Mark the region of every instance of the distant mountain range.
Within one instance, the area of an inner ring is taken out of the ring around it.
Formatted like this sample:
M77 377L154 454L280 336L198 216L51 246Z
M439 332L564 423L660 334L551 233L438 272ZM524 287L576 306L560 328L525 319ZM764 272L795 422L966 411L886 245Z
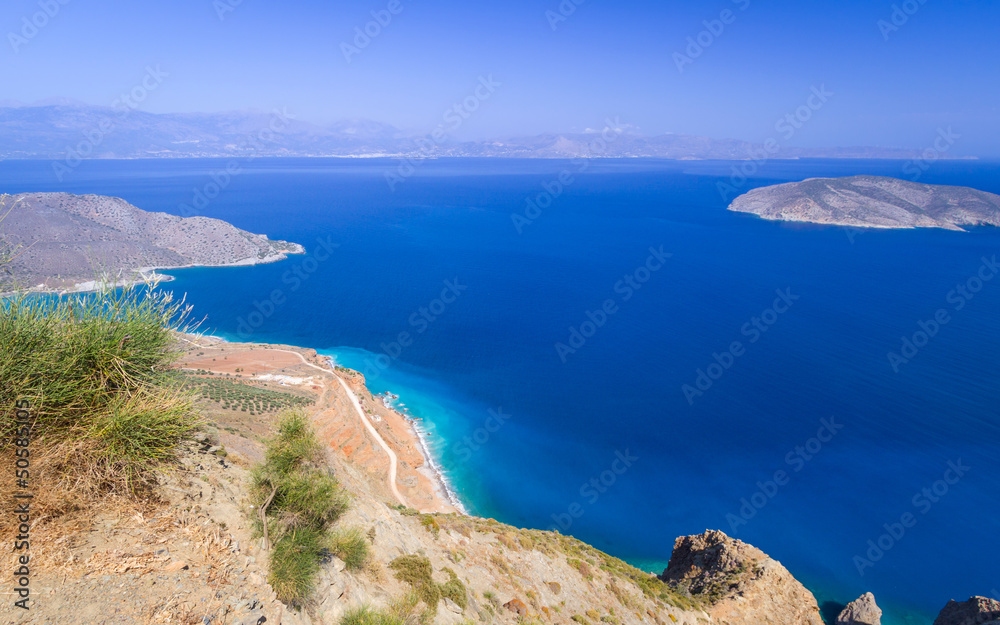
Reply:
M639 157L673 159L832 158L919 159L919 150L870 147L842 148L798 148L770 146L772 151L745 141L673 134L645 136L628 131L611 119L597 131L506 138L483 141L453 141L448 135L450 128L444 123L435 134L410 135L388 125L368 120L351 120L325 126L309 123L284 112L257 112L154 114L122 106L118 108L94 106L66 99L52 99L28 105L0 100L0 158L74 160L78 158L161 158L281 156L393 157L397 158L452 157L560 158L596 157L619 158Z

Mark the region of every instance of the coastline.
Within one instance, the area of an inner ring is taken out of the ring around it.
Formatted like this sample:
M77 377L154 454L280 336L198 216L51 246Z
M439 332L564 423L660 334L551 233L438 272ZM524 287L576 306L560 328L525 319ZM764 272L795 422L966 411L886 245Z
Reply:
M442 465L432 452L428 433L420 426L421 420L392 405L383 394L375 395L365 381L365 389L376 398L383 407L397 417L408 428L416 443L416 447L425 463L416 470L429 481L435 491L438 498L446 502L460 514L465 515L470 514L458 495L457 491L452 485ZM333 372L339 367L350 370L359 376L363 375L359 372L337 363L335 356L323 355ZM398 395L388 392L392 398L399 399Z
M958 232L968 232L959 226L949 227L942 225L888 225L868 223L834 221L818 221L801 218L762 214L754 211L735 209L730 206L727 210L731 212L751 215L766 221L781 223L836 227L854 229L883 230L903 230L936 229Z
M418 442L418 447L426 464L419 470L427 476L438 490L440 495L445 499L462 514L469 515L468 510L461 501L456 490L449 479L445 470L438 459L433 454L429 441L429 435L421 426L421 419L410 416L387 403L384 399L383 404L388 409L394 412L407 422L412 430ZM392 396L398 398L398 394Z
M79 278L68 278L67 281L73 281L71 286L52 287L44 283L31 287L27 287L24 291L34 294L51 294L64 295L96 292L106 289L128 288L144 285L158 286L161 282L170 282L175 280L174 276L157 272L167 270L197 268L218 268L241 267L269 264L286 260L289 255L302 255L307 253L305 246L297 245L299 249L284 249L275 254L260 258L250 257L226 264L210 265L193 263L184 265L164 266L145 266L126 271L122 270L118 272L119 279L114 281L97 279L75 282ZM125 273L131 274L130 278L120 278ZM12 292L0 293L0 297L10 295Z
M442 466L434 457L427 440L427 435L420 427L416 421L410 420L411 426L419 442L419 448L426 461L425 469L433 483L439 489L442 496L463 515L470 515L469 511L461 501L456 490L451 484Z
M384 403L367 386L361 373L338 364L333 357L320 354L313 349L281 344L236 342L211 334L183 334L181 339L189 344L177 365L180 369L201 370L277 391L293 388L313 396L316 400L313 419L325 444L345 460L365 469L372 476L389 477L389 487L395 481L406 496L405 504L421 512L468 513L431 450L432 446L418 420ZM356 410L346 390L351 390L361 409ZM385 487L381 479L375 478L379 488ZM389 449L397 456L398 466L394 473L393 468L397 463ZM328 375L316 375L317 368ZM347 384L342 389L337 379Z

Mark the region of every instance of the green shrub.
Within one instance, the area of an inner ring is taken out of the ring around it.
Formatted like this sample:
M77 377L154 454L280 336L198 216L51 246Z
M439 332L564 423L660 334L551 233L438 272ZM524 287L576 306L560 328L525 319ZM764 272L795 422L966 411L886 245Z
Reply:
M435 535L435 537L440 533L440 526L434 516L429 514L424 514L420 516L420 522L427 530Z
M458 578L454 571L447 567L441 570L449 576L449 581L439 584L432 579L433 569L428 557L416 555L407 555L395 559L389 565L394 571L396 578L410 585L428 607L428 612L432 615L436 612L438 604L442 598L449 598L464 610L468 604L468 599L466 587Z
M280 473L287 474L293 469L308 461L313 460L317 455L320 448L318 443L305 415L301 412L295 411L286 414L279 423L278 433L276 438L268 445L266 453L266 467Z
M337 520L347 509L349 504L347 494L340 488L336 479L328 474L317 469L303 469L281 477L277 481L269 482L272 487L278 486L272 505L277 512L296 517L301 525L324 529Z
M404 516L416 516L421 514L417 510L408 507L401 504L397 504L392 508L398 511Z
M450 599L463 609L467 607L468 603L468 599L465 585L455 575L449 581L441 585L441 595L446 598Z
M289 604L298 605L313 591L316 577L319 571L324 545L322 534L310 528L296 530L283 536L274 544L270 557L270 567L269 582L280 600Z
M143 389L128 397L117 396L111 399L103 410L94 414L85 433L86 437L98 442L94 458L114 475L120 476L128 490L133 490L135 485L143 481L151 470L172 457L178 443L189 434L193 426L190 402L184 397L173 396L151 389Z
M330 539L330 551L343 560L347 568L351 570L361 570L366 564L368 557L368 543L361 530L355 527L334 532Z
M347 611L341 618L340 625L404 625L404 621L385 611L376 610L366 606L362 606Z
M436 610L441 597L441 590L438 584L434 582L432 577L433 569L428 558L416 555L407 555L396 558L388 565L394 572L396 578L410 585L418 594L432 612Z
M251 499L256 513L253 519L258 535L263 534L275 543L270 555L272 586L285 603L301 604L311 591L326 549L341 550L350 566L362 566L367 556L367 546L357 530L345 532L331 537L326 537L326 531L348 508L349 498L332 475L312 463L319 458L319 445L305 415L296 411L284 415L279 423L277 436L268 442L264 462L251 471Z
M251 474L251 493L255 509L267 505L266 516L280 522L279 526L289 530L298 527L311 527L322 532L346 511L349 505L349 496L340 488L336 479L326 472L309 464L318 454L319 446L304 415L297 412L286 414L279 424L278 435L268 443L265 462L255 467Z

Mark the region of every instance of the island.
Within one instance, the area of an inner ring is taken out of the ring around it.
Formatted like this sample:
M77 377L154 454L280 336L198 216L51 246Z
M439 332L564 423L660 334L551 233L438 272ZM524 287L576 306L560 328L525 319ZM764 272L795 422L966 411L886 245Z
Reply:
M165 278L152 270L196 266L231 266L267 263L285 259L287 254L303 254L306 249L295 243L272 240L264 235L247 232L221 220L200 216L181 217L164 213L144 211L119 198L95 195L75 195L67 193L26 193L0 196L0 239L10 260L4 270L18 284L40 290L90 290L99 282L107 284L125 284L144 279L160 280Z
M962 231L964 226L1000 225L1000 196L966 187L923 184L886 177L862 175L842 178L817 178L755 189L736 198L729 207L730 211L755 214L767 220L786 221L867 228L907 229L912 228L939 228Z

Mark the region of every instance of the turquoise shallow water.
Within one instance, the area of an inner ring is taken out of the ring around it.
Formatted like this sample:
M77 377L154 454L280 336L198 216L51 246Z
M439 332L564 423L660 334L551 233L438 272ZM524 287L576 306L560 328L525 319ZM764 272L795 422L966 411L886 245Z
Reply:
M676 536L718 527L778 558L824 602L845 603L870 589L886 610L886 624L929 623L948 599L995 593L1000 510L1000 391L998 384L1000 281L987 282L970 298L952 295L1000 251L996 230L852 232L844 229L774 224L727 212L715 184L730 174L732 162L609 161L596 163L517 232L514 218L572 163L556 161L430 161L391 194L382 176L393 163L294 159L251 162L202 212L250 230L306 244L310 254L267 266L175 271L171 290L186 292L211 331L223 337L311 346L366 374L373 392L391 390L426 427L436 457L469 510L523 526L559 529L651 570L663 569ZM7 191L58 190L119 195L144 209L179 213L222 161L87 162L59 185L45 162L0 162L0 176ZM904 162L805 161L769 164L745 188L807 177L864 173L902 176ZM1000 193L998 163L938 163L921 181L967 185ZM941 308L950 318L897 372L887 360ZM889 535L907 513L916 521L898 538ZM950 485L949 461L970 467ZM262 303L278 290L284 302L271 310Z

